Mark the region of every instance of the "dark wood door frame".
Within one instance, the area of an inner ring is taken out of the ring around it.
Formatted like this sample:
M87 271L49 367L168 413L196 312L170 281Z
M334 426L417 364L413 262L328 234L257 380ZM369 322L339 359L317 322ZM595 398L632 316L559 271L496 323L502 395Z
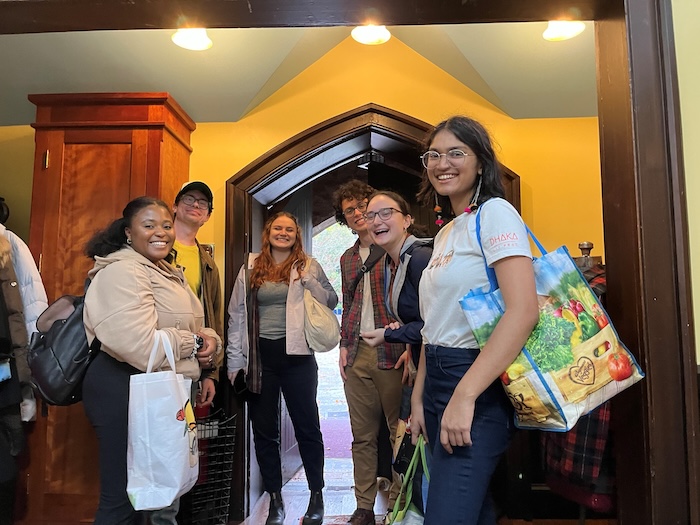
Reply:
M698 490L698 402L688 248L687 221L675 63L670 1L630 0L596 24L603 207L610 313L622 338L635 352L648 375L639 388L621 394L613 403L617 456L619 511L621 523L699 523Z

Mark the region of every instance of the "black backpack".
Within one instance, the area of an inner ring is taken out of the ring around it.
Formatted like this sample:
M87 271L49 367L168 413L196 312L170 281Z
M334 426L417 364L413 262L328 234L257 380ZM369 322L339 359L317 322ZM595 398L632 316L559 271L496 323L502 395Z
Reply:
M96 338L90 346L87 340L83 319L84 296L65 295L53 302L40 316L37 321L37 332L32 334L27 357L33 384L47 403L52 405L65 406L82 401L82 382L88 366L100 348L100 342ZM90 284L87 280L85 290Z

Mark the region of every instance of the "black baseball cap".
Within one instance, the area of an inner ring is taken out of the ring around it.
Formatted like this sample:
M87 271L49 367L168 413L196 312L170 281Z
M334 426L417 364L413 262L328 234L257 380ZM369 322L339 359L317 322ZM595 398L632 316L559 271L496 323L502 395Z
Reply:
M189 191L194 190L200 191L207 199L209 202L209 211L211 212L213 209L213 194L211 190L204 182L200 181L191 181L183 184L175 199L175 204L177 204L183 195Z

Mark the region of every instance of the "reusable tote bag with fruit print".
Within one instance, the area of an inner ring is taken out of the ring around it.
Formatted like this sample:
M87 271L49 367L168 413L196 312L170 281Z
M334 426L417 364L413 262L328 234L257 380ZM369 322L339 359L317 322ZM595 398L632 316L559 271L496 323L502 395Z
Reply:
M533 260L539 308L539 320L521 352L502 375L501 380L516 413L516 424L519 428L560 431L568 431L575 425L578 419L644 377L643 373L632 355L620 340L606 313L571 257L566 247L547 253L528 228L529 235L543 256ZM486 266L490 287L490 291L472 290L461 299L460 303L480 347L483 348L504 311L505 307L493 269ZM481 247L480 208L477 213L476 224L477 239Z

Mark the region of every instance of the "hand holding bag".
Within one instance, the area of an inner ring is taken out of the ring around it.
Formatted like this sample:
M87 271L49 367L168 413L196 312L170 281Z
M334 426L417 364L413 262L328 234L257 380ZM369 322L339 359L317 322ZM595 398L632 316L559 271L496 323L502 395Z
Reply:
M415 447L411 460L405 473L402 477L402 485L390 516L389 524L398 525L423 525L423 514L422 491L418 482L422 481L423 473L428 482L430 478L427 463L424 437L421 433L418 438ZM420 498L419 503L416 505L416 498Z
M199 470L196 424L190 400L191 380L175 372L175 361L170 341L163 332L156 330L155 342L151 351L146 373L132 375L130 380L128 421L127 478L127 494L135 510L155 510L164 508L172 504L174 500L189 491L197 481ZM171 370L152 372L158 344L162 343Z
M601 304L564 246L548 254L529 229L528 234L541 252L541 257L533 260L539 308L539 320L521 352L500 378L516 413L516 427L528 429L568 431L575 425L578 419L614 396L642 379L644 374L632 355L620 340ZM494 271L486 265L491 290L485 292L480 289L472 290L461 299L460 303L480 348L484 347L505 309ZM476 227L477 239L481 248L480 213L484 205L477 210Z

